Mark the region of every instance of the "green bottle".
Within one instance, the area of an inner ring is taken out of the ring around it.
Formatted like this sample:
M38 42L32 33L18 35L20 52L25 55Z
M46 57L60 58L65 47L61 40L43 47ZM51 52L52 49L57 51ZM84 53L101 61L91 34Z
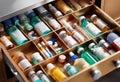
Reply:
M89 49L86 49L86 50L82 47L77 47L77 53L80 54L81 58L83 58L91 65L99 61L99 59L93 54L92 53Z
M45 35L49 33L50 31L51 33L51 31L45 23L37 16L33 10L26 12L27 16L30 18L30 22L31 24L39 35Z
M12 21L20 30L24 30L24 26L21 25L19 20L15 15L13 18L12 16Z
M79 21L82 27L90 36L95 37L101 34L103 32L98 28L91 22L87 19L86 18L85 16L81 16L79 19Z
M8 20L3 21L3 23L7 32L11 37L17 45L21 45L26 42L28 41L28 40L18 28L14 25L13 25L11 20L10 19L6 19Z
M29 24L30 22L30 21L25 14L22 14L18 15L18 16L20 20L23 24L24 25L26 30L29 31L31 31L33 28L33 26Z

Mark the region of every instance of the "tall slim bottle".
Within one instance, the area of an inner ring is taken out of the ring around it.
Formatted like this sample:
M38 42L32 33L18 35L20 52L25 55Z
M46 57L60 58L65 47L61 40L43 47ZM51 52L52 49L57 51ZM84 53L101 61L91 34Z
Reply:
M28 40L18 28L14 25L13 25L11 20L10 19L6 19L8 20L3 21L3 23L7 32L11 37L17 45L21 45L26 42L28 41Z
M86 18L85 16L81 16L79 19L79 21L82 27L87 33L93 37L94 37L99 35L103 32L98 28L91 22L87 19Z
M51 31L45 23L37 16L33 10L26 12L27 15L30 19L30 23L34 28L39 35L44 35L50 33L48 32L52 32Z

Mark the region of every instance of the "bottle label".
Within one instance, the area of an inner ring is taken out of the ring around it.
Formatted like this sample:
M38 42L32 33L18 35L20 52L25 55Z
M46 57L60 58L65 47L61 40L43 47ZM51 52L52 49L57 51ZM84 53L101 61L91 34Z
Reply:
M98 19L96 22L96 25L100 27L100 29L102 29L106 27L107 25L107 24L103 22L103 21Z
M87 27L94 35L98 35L101 31L92 23L89 23L88 25L87 23Z
M27 59L22 59L24 60L21 60L18 64L21 69L24 70L27 68L32 66Z
M120 38L118 38L113 41L120 49Z
M50 31L50 29L46 26L48 25L45 25L42 21L38 23L37 23L34 28L35 28L36 32L40 35L44 34L46 31Z
M16 30L11 33L11 37L13 37L13 38L17 44L19 44L28 39L23 35L21 31L17 29L18 30Z
M51 26L55 29L57 29L61 28L61 26L55 19L51 18L49 18L49 21L48 21Z
M84 41L85 39L83 35L77 32L75 32L73 36L73 37L79 41Z
M51 82L48 77L44 74L42 74L41 78L43 82Z
M11 41L5 36L2 36L1 39L2 43L7 47L11 45L13 45Z
M67 43L69 47L72 47L78 43L70 36L66 36L64 39L64 40L66 43L66 45Z
M37 61L41 61L44 60L42 56L39 54L34 54L33 59L34 57Z

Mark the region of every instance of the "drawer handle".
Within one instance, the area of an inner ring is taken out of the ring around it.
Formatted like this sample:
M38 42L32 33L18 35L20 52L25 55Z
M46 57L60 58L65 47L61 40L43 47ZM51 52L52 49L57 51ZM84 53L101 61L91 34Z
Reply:
M116 67L116 68L120 68L120 60L116 60L113 62Z
M11 67L10 69L11 71L16 77L18 74L18 72L14 71Z
M98 69L93 69L93 72L92 70L91 74L94 80L97 80L102 76L102 72Z

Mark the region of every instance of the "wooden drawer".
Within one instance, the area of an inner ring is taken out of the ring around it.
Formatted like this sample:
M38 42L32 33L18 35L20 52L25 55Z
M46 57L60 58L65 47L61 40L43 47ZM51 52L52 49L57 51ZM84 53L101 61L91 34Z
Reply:
M20 82L30 82L30 80L28 77L28 72L32 69L36 71L40 69L54 81L52 82L57 82L56 80L52 79L52 78L49 73L47 69L46 70L46 65L49 63L53 63L58 66L59 68L63 70L64 74L65 73L62 66L61 68L59 65L57 65L57 60L60 55L63 54L67 56L67 58L69 58L68 53L71 51L75 51L77 46L79 46L90 42L94 42L97 43L97 39L100 37L102 37L106 38L106 35L111 32L117 32L119 35L120 31L119 28L120 28L119 24L114 21L110 16L105 13L99 8L95 5L94 6L92 2L90 5L84 8L77 10L76 10L69 14L67 14L59 18L56 18L57 21L61 24L62 28L55 30L42 18L42 19L49 27L52 31L52 32L48 34L43 36L39 36L37 39L33 40L31 40L27 42L20 46L15 46L14 48L7 50L4 46L4 45L0 43L0 45L2 48L4 52L3 51L3 56L6 61L7 65L9 66L12 71L16 76ZM63 30L65 30L70 36L71 34L61 21L63 19L68 20L69 18L72 23L69 24L76 23L80 22L79 21L78 18L80 17L78 16L85 15L88 19L90 16L91 15L95 13L96 14L108 24L111 28L111 29L103 33L99 36L95 37L94 38L90 36L85 32L81 30L83 28L78 29L79 32L84 33L82 34L86 37L86 41L82 42L83 43L78 42L78 44L73 47L69 47L66 42L64 42L62 38L59 36L59 32ZM80 71L76 74L72 76L68 76L66 73L67 77L63 82L78 82L82 81L87 82L94 82L96 75L97 74L93 74L94 71L95 73L97 69L97 72L102 73L100 76L98 73L98 78L99 78L107 74L117 68L117 65L119 68L120 52L120 51L117 51L116 53L109 56L109 57L102 60L87 68ZM56 52L56 51L53 46L47 44L47 46L53 55L53 57L49 58L42 53L41 52L37 44L42 41L46 43L52 38L56 38L56 42L57 41L59 46L61 46L62 43L62 48L65 50L61 53ZM22 51L25 55L25 56L32 65L33 66L25 70L20 69L20 68L17 64L13 59L13 53L16 51ZM31 54L35 52L39 52L45 60L35 65L32 63L31 58ZM26 36L27 36L27 34L23 32ZM68 60L65 62L69 62L69 60ZM118 61L118 63L115 62ZM70 63L72 63L71 61Z

